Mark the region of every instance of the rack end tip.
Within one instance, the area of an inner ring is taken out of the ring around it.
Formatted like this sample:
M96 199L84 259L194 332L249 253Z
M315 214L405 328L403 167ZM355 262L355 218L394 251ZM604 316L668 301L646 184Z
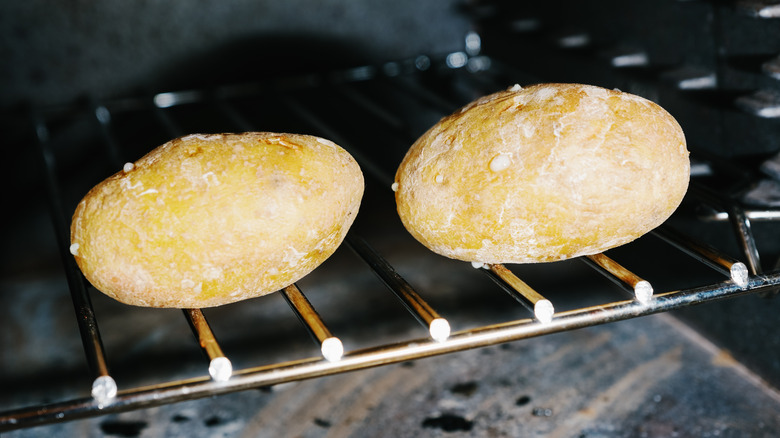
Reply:
M451 332L451 328L447 320L439 317L432 320L429 326L429 331L431 338L438 342L442 342L446 341L449 337Z
M540 322L545 323L551 323L554 313L554 308L552 304L549 300L545 299L541 299L535 303L534 308L534 313L536 317Z
M115 381L111 376L103 375L95 379L92 385L91 394L93 398L101 407L111 401L117 394L117 386Z
M330 362L334 362L340 360L344 354L344 350L343 345L339 338L335 337L329 337L324 340L321 345L321 351L324 358Z
M745 264L741 262L736 262L731 266L730 270L730 274L731 278L739 287L745 289L748 285L749 277L749 273L747 268Z
M215 381L222 382L229 380L232 375L232 364L228 357L220 356L216 357L210 361L209 370L209 374Z
M642 303L646 303L650 301L653 295L653 287L649 282L645 280L641 280L635 284L634 289L635 296L637 300Z

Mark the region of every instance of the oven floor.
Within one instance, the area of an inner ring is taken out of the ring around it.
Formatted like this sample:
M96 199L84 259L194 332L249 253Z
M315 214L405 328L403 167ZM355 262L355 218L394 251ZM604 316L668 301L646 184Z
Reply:
M577 437L780 437L780 396L740 366L727 352L719 350L667 313L516 342L263 389L7 433L6 438L49 436L189 437L396 437L419 436L465 437L519 437L524 436Z

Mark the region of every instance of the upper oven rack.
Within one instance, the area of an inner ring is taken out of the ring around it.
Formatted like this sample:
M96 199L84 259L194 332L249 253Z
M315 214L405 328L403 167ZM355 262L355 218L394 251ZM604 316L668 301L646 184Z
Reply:
M200 309L184 309L184 315L209 360L209 373L197 378L159 382L148 386L125 388L111 376L96 313L90 299L89 289L69 251L69 226L60 186L61 172L52 146L51 127L66 114L85 113L84 107L66 107L31 113L30 118L34 141L44 170L45 186L59 251L63 261L87 360L93 379L92 396L0 412L0 431L102 415L323 376L512 341L678 309L685 306L761 292L773 292L780 284L780 271L762 272L758 251L750 226L750 217L763 217L760 211L747 211L738 203L694 180L685 202L709 206L720 220L729 219L746 264L665 224L650 234L722 274L722 280L699 287L672 288L652 295L652 284L603 254L580 258L590 267L612 280L631 295L627 298L555 313L553 302L523 282L509 269L500 265L474 266L531 311L530 317L466 329L454 327L427 302L423 294L412 287L366 238L351 230L345 242L427 330L430 336L343 352L343 343L330 330L300 289L293 285L280 292L322 350L323 356L289 360L267 365L234 370ZM511 85L508 81L524 83L534 80L491 59L458 53L439 60L423 56L382 66L367 66L328 73L290 77L279 80L154 94L143 97L89 103L86 109L113 165L121 167L123 143L114 133L113 120L126 112L139 111L150 113L168 138L188 133L169 110L189 105L214 107L231 125L224 130L257 130L251 116L234 104L236 99L269 94L293 116L351 152L368 176L389 190L393 176L371 155L348 139L346 133L297 96L302 92L325 87L346 105L366 114L391 135L411 144L421 128L410 126L391 105L361 93L359 84L372 83L416 101L442 117L467 102L456 85L441 86L440 81L463 81L481 93Z

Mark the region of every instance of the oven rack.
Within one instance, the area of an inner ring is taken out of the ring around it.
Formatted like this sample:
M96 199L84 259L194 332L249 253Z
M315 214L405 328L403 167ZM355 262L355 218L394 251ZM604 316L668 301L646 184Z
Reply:
M290 360L268 365L233 370L201 310L186 308L183 312L200 346L209 358L208 373L198 378L161 382L148 386L125 388L111 376L88 286L70 254L67 216L60 185L61 173L53 146L51 127L73 117L90 117L114 166L121 166L122 141L114 133L113 121L126 112L143 111L151 114L169 139L187 133L170 111L178 107L197 105L216 109L232 126L223 130L257 130L250 117L233 102L251 96L271 96L294 117L351 152L368 176L389 189L393 178L378 161L348 139L347 133L329 122L295 93L324 87L356 111L363 112L394 136L410 143L420 132L390 107L360 91L361 84L372 83L412 99L435 112L440 118L467 102L456 92L450 93L439 84L428 82L432 74L454 88L463 81L482 94L508 85L507 78L526 83L529 78L490 59L458 53L440 59L423 56L382 66L366 66L323 74L296 76L274 81L162 93L103 102L92 100L88 105L53 108L29 114L30 124L43 168L47 198L87 360L94 381L90 396L0 412L0 431L11 430L132 410L411 360L648 315L717 300L761 292L771 293L780 286L780 271L762 272L757 246L751 230L750 219L772 217L771 213L743 209L740 204L694 180L685 202L705 205L715 211L717 219L731 221L745 264L664 224L650 234L724 275L721 281L705 286L653 293L651 284L602 253L580 259L630 293L630 298L555 313L553 304L503 265L474 266L531 311L530 317L467 329L449 326L448 320L436 311L365 238L350 230L344 244L359 256L428 331L430 336L344 352L340 339L328 327L296 284L280 292L322 350L323 356Z

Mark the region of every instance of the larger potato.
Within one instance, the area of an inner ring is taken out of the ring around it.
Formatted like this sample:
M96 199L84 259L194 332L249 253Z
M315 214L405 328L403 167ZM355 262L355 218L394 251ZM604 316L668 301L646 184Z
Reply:
M215 306L266 294L287 286L310 272L332 254L342 241L357 213L365 185L360 168L348 153L330 141L311 136L269 133L193 135L169 141L94 187L77 206L71 225L71 251L85 276L97 289L122 302L141 306L191 308Z
M684 134L675 119L657 104L635 95L593 86L573 84L541 84L524 88L518 86L479 99L437 123L411 147L397 170L395 181L397 208L404 225L413 236L434 252L460 260L488 263L524 263L553 261L596 253L632 241L665 221L676 209L687 191L690 167Z

